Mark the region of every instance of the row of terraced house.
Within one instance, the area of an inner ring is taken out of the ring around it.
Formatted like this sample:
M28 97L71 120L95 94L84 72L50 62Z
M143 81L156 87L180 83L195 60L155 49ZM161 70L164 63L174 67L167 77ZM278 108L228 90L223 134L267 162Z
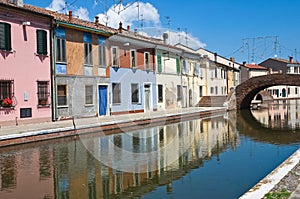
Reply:
M110 28L99 23L97 16L94 22L83 21L73 16L71 10L67 15L25 4L20 0L0 0L0 125L9 125L59 120L75 117L94 117L98 116L144 112L197 106L203 96L226 96L231 88L239 84L239 64L235 62L233 58L227 59L202 48L193 50L181 44L171 45L166 41L143 36L134 31L130 31L130 27L123 28L122 23L118 29Z

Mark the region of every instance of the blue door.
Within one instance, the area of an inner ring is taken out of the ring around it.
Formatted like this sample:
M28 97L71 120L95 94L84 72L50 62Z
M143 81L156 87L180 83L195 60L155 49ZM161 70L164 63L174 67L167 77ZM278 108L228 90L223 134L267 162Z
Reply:
M99 115L106 115L107 111L107 86L98 86L99 100Z

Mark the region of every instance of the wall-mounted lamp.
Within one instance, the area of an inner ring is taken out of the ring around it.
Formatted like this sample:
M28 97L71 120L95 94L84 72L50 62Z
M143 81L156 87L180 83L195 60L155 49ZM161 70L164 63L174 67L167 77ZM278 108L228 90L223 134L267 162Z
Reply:
M26 21L22 22L22 25L25 26L30 26L31 24L31 22L29 21Z
M124 56L126 56L126 47L130 46L130 44L131 43L127 42L123 44L124 48Z

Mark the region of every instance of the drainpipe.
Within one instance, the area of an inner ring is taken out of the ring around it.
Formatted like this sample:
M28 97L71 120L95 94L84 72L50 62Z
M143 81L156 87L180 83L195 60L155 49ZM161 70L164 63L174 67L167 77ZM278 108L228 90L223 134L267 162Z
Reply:
M53 36L52 34L53 42L53 57L52 55L53 59L53 74L54 78L52 79L54 79L53 84L53 89L52 89L54 94L52 98L53 98L52 103L53 101L53 108L54 112L53 116L54 121L57 121L57 94L56 89L57 85L56 78L56 45L57 47L56 42L56 37L54 33L55 26L54 28L53 26Z
M51 97L51 115L53 123L56 119L55 114L56 114L55 105L55 94L56 96L55 87L55 61L54 59L55 53L53 53L53 50L56 48L53 48L53 41L52 43L54 36L54 28L53 24L54 22L52 19L52 25L50 31L50 63L51 83L51 92L52 90Z

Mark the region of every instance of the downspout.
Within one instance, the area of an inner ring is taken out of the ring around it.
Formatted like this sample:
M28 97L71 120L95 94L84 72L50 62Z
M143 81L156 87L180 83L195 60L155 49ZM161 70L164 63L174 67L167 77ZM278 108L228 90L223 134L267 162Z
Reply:
M56 119L55 114L56 114L55 107L55 94L56 96L55 87L55 66L54 59L55 53L52 51L54 50L53 45L53 41L52 43L54 36L54 28L53 23L54 25L53 19L52 22L50 32L50 39L49 37L50 43L50 64L51 82L51 89L52 93L51 98L51 115L53 123Z
M53 84L54 82L53 90L54 96L53 94L54 114L54 121L57 121L57 111L58 113L57 104L57 94L56 89L57 85L56 78L56 46L57 46L56 44L57 40L56 42L56 37L54 31L55 27L53 27L53 46L54 44L53 51L53 70L54 80Z

